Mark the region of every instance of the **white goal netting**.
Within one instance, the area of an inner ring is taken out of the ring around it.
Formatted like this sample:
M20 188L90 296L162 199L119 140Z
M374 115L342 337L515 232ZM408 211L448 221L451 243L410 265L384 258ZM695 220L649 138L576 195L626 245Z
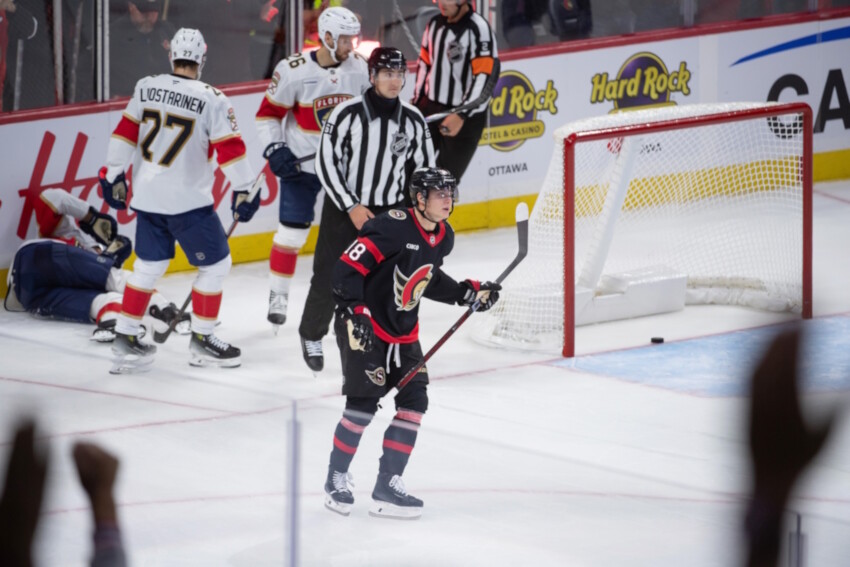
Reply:
M619 274L659 265L687 276L686 303L740 304L761 309L800 311L803 299L803 119L799 111L764 115L765 104L736 103L669 107L596 117L569 124L555 131L555 146L545 181L529 219L529 255L506 282L501 301L478 322L472 336L481 341L533 350L555 350L564 346L564 293L574 293L576 284L603 294L607 274ZM564 193L574 193L574 245L566 257L574 264L575 282L564 283ZM564 140L576 134L574 177L564 179ZM603 139L588 140L579 133L606 132ZM658 123L676 125L675 129L659 129ZM755 115L740 119L752 110Z

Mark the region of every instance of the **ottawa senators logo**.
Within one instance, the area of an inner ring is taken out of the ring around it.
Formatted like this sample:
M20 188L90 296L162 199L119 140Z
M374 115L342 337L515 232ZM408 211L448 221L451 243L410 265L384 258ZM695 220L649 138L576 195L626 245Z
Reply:
M373 371L365 370L365 372L370 381L379 386L386 386L386 375L385 370L382 366Z
M397 265L394 270L394 297L397 310L402 311L411 311L417 306L424 292L432 277L433 264L427 264L417 269L412 275L408 277L401 273Z
M322 126L327 118L336 106L345 101L354 98L350 95L346 94L336 94L315 98L313 104L314 116L318 125Z

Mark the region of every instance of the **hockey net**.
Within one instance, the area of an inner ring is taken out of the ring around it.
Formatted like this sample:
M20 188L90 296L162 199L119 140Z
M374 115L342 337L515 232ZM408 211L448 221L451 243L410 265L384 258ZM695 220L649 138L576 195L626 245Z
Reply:
M647 281L681 273L683 304L737 304L765 310L800 312L803 317L811 317L811 111L806 104L730 103L665 107L589 118L569 124L555 131L555 147L546 177L529 219L529 255L508 280L499 303L479 321L472 335L480 341L532 350L561 350L563 356L574 356L574 325L618 318L581 318L586 306L622 292L623 281ZM626 307L625 317L649 313Z

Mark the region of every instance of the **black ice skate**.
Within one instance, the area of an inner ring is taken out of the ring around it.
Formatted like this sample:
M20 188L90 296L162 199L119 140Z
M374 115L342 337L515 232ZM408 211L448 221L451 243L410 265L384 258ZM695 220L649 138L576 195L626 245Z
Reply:
M98 323L97 326L93 332L90 340L103 343L110 343L114 341L115 337L115 328L117 323L117 319L111 319L109 320L103 320Z
M329 469L327 479L324 488L326 494L325 499L325 506L330 510L345 516L349 516L354 499L351 489L354 485L352 475L346 471L345 473Z
M314 341L308 340L301 336L302 353L305 361L310 369L314 372L318 372L322 371L324 363L322 343L322 340Z
M191 317L189 313L185 312L181 314L179 308L173 303L169 303L166 307L162 308L156 305L149 306L149 315L154 319L153 328L154 341L160 343L165 341L165 333L173 321L180 315L180 317L174 328L174 332L180 335L185 335L191 333Z
M219 339L213 334L205 335L193 332L190 341L189 349L191 354L190 363L193 366L216 366L228 368L233 367L237 367L241 365L241 350Z
M139 337L135 335L126 335L117 331L111 348L114 355L113 366L109 372L113 374L119 374L143 371L147 370L149 365L153 362L156 346L140 342Z
M268 321L272 324L275 335L277 335L280 326L284 324L286 320L286 316L288 305L288 293L278 293L274 291L270 291L268 312L267 317Z
M372 495L373 505L369 512L371 516L400 519L417 519L422 515L423 501L407 493L400 475L392 475L388 473L379 473Z

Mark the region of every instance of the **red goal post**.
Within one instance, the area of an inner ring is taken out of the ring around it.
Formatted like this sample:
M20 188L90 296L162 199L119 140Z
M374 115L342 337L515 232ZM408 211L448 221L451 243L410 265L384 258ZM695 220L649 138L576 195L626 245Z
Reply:
M675 106L596 117L568 124L555 132L556 146L547 176L529 221L529 256L505 288L502 299L472 335L483 342L534 350L551 350L557 345L565 358L575 355L575 326L665 312L700 303L735 304L770 310L799 312L804 319L812 317L812 111L807 104L724 103L720 104Z

